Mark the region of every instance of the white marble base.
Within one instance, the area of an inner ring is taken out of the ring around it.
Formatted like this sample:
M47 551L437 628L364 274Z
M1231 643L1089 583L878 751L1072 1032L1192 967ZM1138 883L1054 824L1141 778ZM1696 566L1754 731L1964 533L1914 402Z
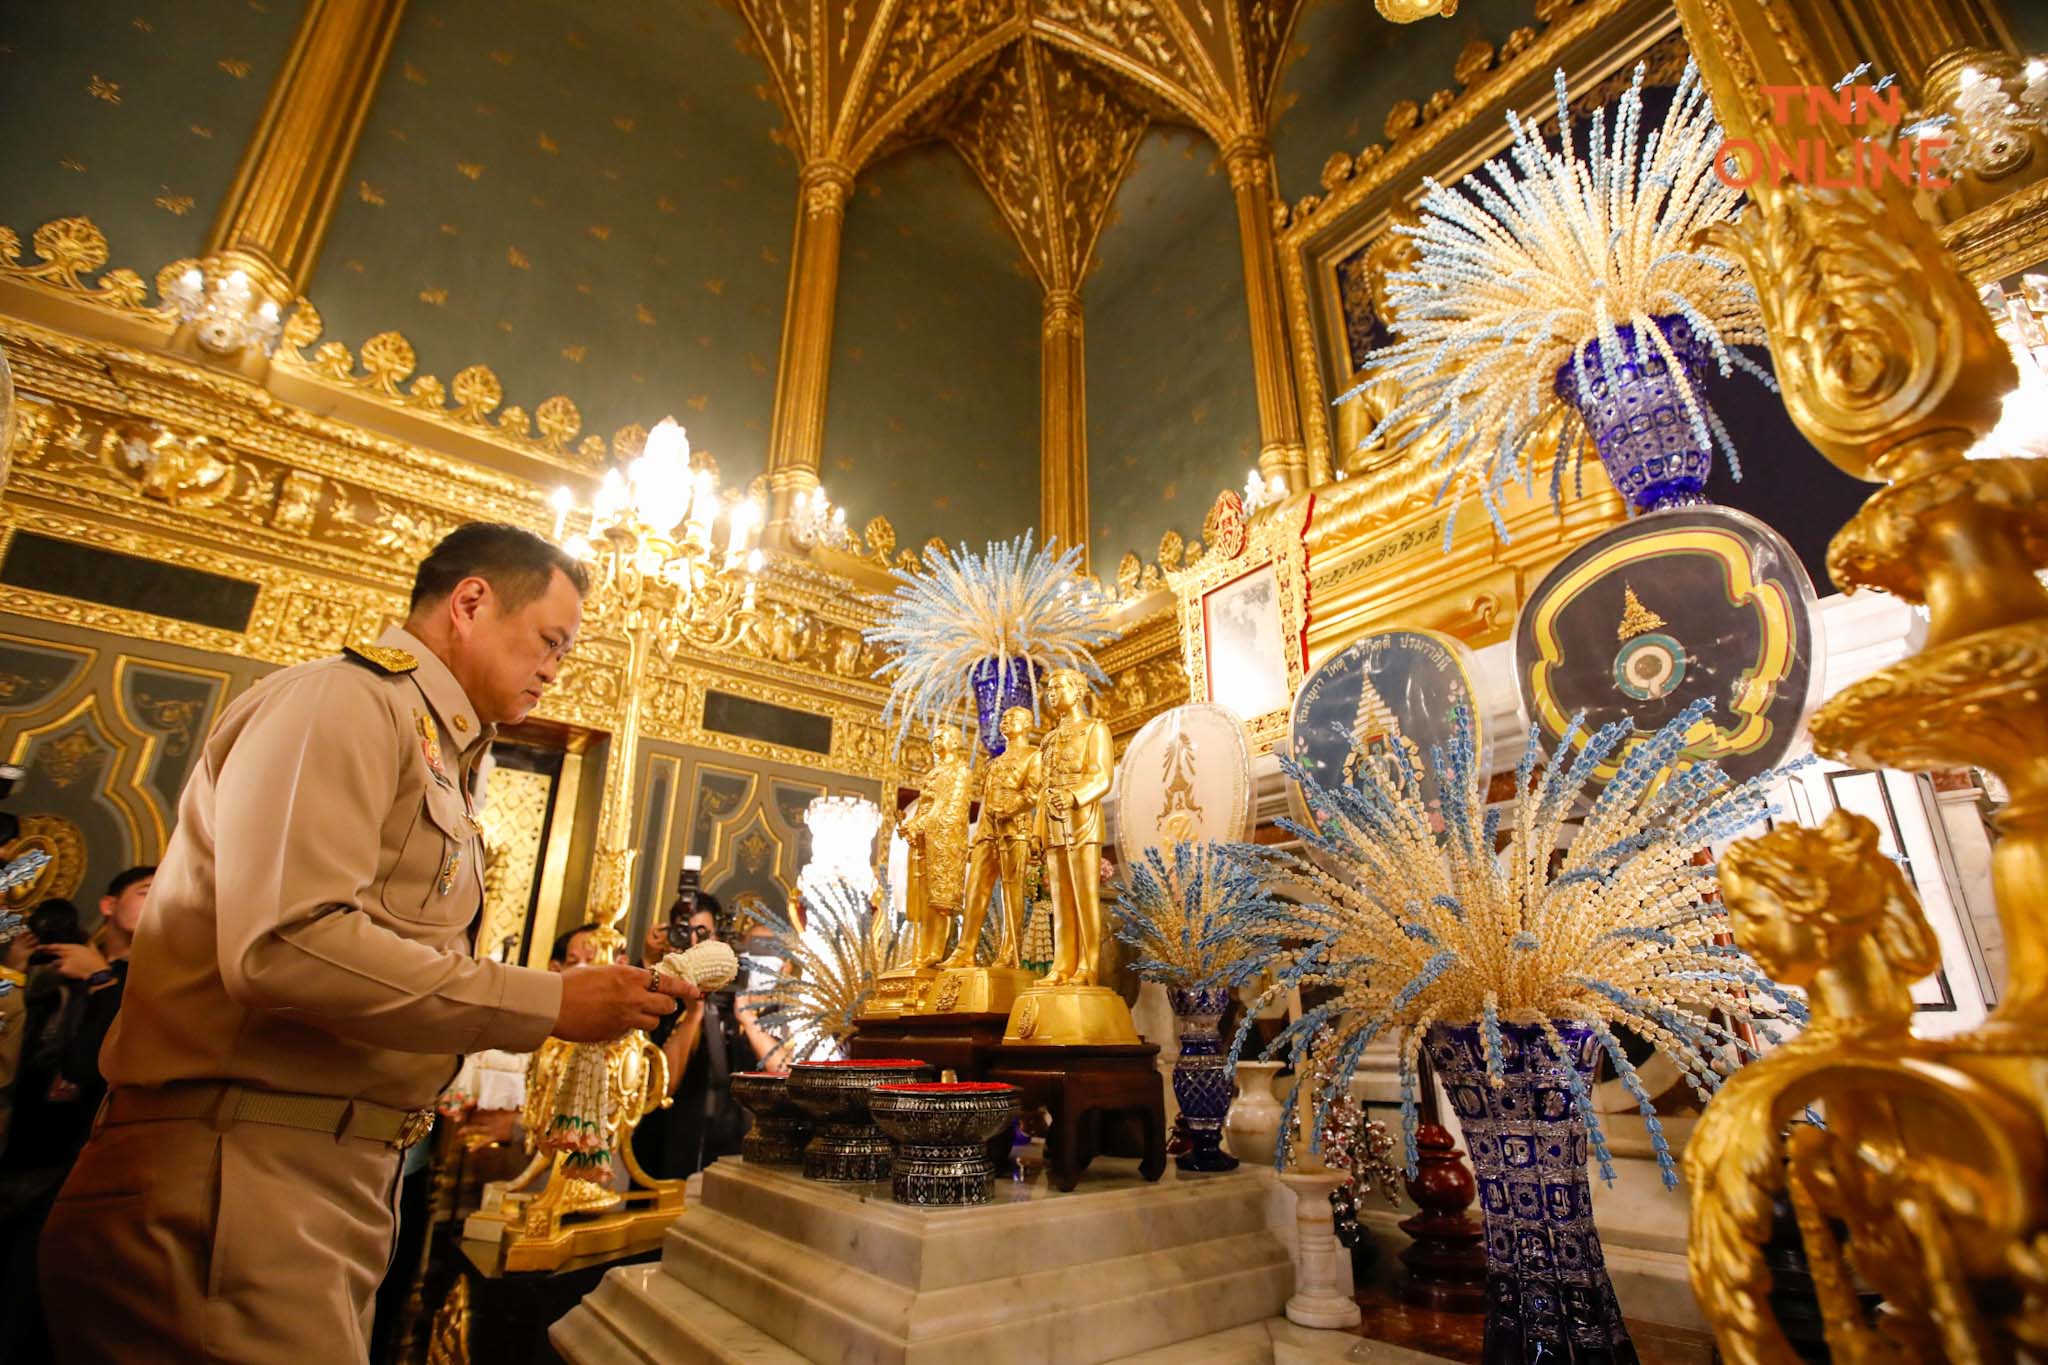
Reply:
M812 1360L882 1365L1001 1364L1048 1361L1093 1365L1277 1317L1295 1279L1287 1250L1267 1227L1271 1181L1247 1172L1143 1182L1132 1163L1098 1157L1081 1188L1062 1195L1045 1182L997 1181L995 1203L981 1208L917 1210L890 1203L886 1186L836 1186L803 1181L791 1171L720 1160L704 1174L702 1199L670 1229L661 1265L617 1269L550 1332L556 1348L572 1363Z
M657 1265L638 1265L614 1271L581 1307L551 1330L551 1343L574 1365L810 1365L859 1359L849 1353L815 1357L799 1353L662 1273ZM1327 1361L1365 1362L1369 1365L1447 1365L1444 1358L1346 1333L1306 1329L1277 1317L1114 1358L1109 1365L1312 1365Z

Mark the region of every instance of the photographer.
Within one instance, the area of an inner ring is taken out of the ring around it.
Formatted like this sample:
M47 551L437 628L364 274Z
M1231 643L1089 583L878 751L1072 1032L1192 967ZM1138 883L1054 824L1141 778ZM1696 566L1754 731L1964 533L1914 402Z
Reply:
M720 1156L739 1155L748 1117L730 1096L730 1075L756 1068L780 1052L781 1044L760 1027L745 997L718 991L661 1021L650 1037L663 1048L669 1067L671 1105L648 1116L633 1134L634 1153L643 1168L658 1179L686 1178ZM697 889L696 858L687 863L667 924L654 925L642 946L643 964L657 963L667 952L722 937L723 908L715 897Z
M104 922L97 947L85 941L75 910L67 901L46 901L29 918L36 945L28 960L47 969L29 986L7 1147L0 1155L0 1248L4 1248L5 1270L0 1272L0 1335L23 1362L48 1359L49 1349L36 1301L35 1246L56 1195L85 1141L107 1085L99 1070L99 1052L120 1008L128 968L127 951L147 900L156 868L142 865L118 873L99 902Z

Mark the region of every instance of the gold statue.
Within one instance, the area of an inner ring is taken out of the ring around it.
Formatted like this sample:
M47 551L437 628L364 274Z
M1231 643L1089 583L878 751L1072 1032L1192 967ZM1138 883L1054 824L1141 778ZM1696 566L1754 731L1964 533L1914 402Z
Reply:
M1053 969L1040 985L1096 985L1104 925L1099 883L1101 848L1104 832L1103 800L1111 786L1113 746L1107 724L1090 714L1088 680L1077 670L1058 670L1048 680L1047 693L1057 725L1047 737L1043 752L1043 791L1037 815L1037 833L1045 854L1047 881L1054 909L1055 957Z
M1104 824L1103 804L1112 782L1112 742L1107 724L1089 714L1089 683L1081 672L1064 668L1049 675L1044 694L1056 723L1038 754L1044 783L1034 828L1043 851L1047 891L1053 907L1055 950L1052 971L1016 1001L1005 1034L1005 1042L1134 1045L1139 1041L1128 1007L1116 992L1098 984L1103 934L1100 869Z
M932 739L933 765L921 780L919 800L901 828L910 846L909 915L917 936L912 964L918 968L934 968L944 955L952 920L959 915L965 890L969 817L973 796L973 772L961 733L949 725L937 730Z
M1733 1076L1706 1110L1686 1150L1686 1176L1693 1185L1691 1275L1699 1302L1716 1305L1721 1350L1732 1365L1787 1365L1796 1359L1769 1306L1771 1276L1762 1245L1771 1233L1773 1195L1783 1190L1797 1215L1834 1358L1846 1363L2009 1360L2021 1345L2043 1346L2048 1294L2041 1243L2024 1244L2048 1204L2048 1164L2037 1126L2020 1107L1944 1057L1945 1044L1912 1037L1910 983L1940 967L1939 947L1901 870L1882 854L1872 822L1839 809L1819 828L1788 827L1735 845L1722 860L1719 877L1738 941L1774 979L1806 989L1814 1016L1807 1031ZM1869 1325L1856 1298L1858 1277L1884 1296L1881 1328ZM1819 1105L1826 1127L1797 1121Z
M1004 934L996 966L1018 968L1024 921L1024 884L1031 856L1031 839L1042 786L1041 752L1029 742L1034 717L1027 707L1012 707L1003 713L1000 724L1006 747L1003 753L990 761L984 772L980 819L971 844L964 919L958 946L944 965L949 968L972 968L990 898L1000 885L1003 907Z

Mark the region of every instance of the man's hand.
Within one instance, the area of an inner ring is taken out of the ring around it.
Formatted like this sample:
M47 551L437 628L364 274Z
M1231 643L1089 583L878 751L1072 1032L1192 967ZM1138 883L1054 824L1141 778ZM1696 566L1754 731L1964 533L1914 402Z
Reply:
M672 950L667 939L667 920L663 917L650 925L643 940L641 956L643 962L653 965L658 963Z
M593 964L571 968L563 973L562 1000L552 1035L570 1042L608 1042L633 1029L651 1030L662 1017L677 1010L676 1000L692 1000L698 995L693 984L683 979L624 964Z
M54 943L42 945L42 950L50 955L53 964L60 975L71 980L85 981L97 973L111 970L107 959L91 946L82 944Z

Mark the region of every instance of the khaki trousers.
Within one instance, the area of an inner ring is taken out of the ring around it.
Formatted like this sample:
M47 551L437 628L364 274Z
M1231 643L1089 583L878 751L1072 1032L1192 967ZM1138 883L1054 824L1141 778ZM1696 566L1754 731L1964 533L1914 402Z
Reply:
M386 1144L246 1121L219 1130L202 1118L101 1125L82 1152L47 1222L38 1260L50 1333L60 1363L208 1361L306 1365L366 1361L374 1297L392 1250L400 1153Z

